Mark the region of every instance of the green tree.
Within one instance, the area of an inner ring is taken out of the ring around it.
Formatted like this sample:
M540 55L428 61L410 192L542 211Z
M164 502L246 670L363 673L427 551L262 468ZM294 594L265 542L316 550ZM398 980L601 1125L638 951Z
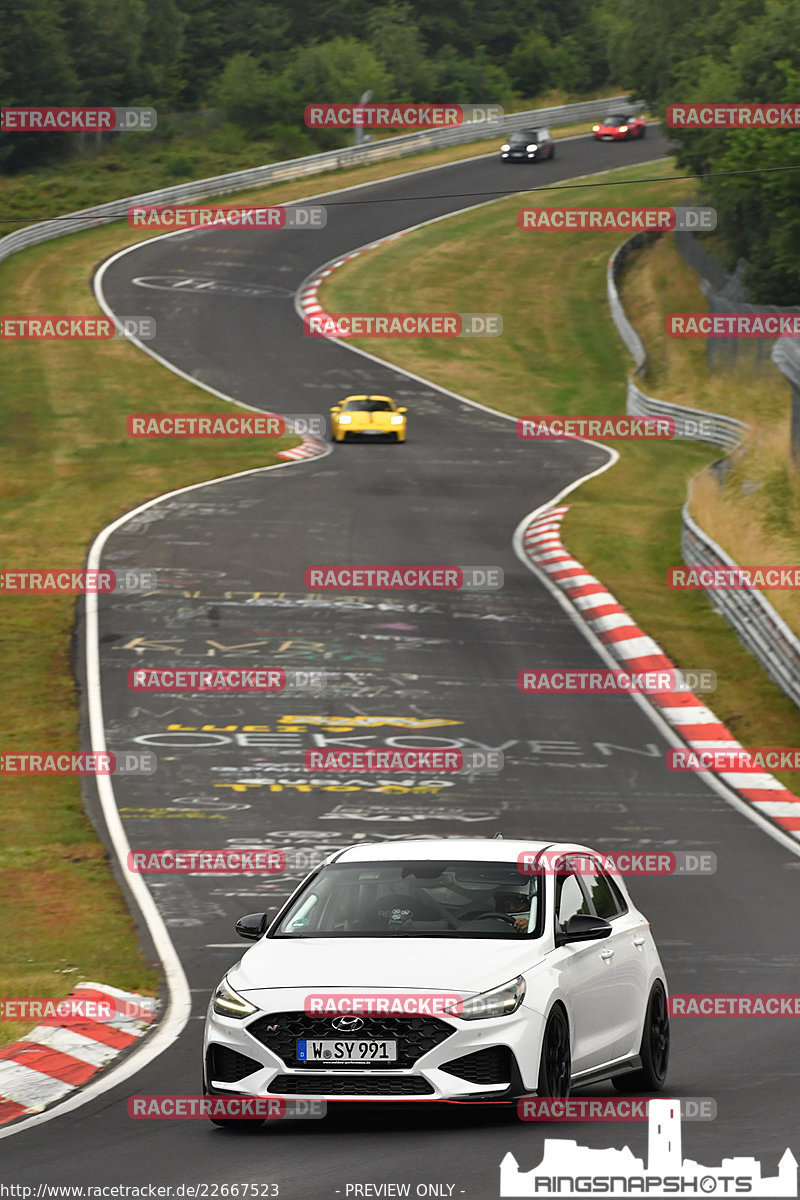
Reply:
M411 5L400 0L391 0L391 2L371 9L366 25L367 43L379 60L384 64L391 78L391 98L400 101L426 101L434 82L433 66L426 57L424 41L414 19Z
M70 55L57 0L27 0L23 6L16 0L0 0L0 84L3 106L72 105L82 103L85 95ZM63 133L0 133L0 160L7 170L16 170L64 152L68 144Z

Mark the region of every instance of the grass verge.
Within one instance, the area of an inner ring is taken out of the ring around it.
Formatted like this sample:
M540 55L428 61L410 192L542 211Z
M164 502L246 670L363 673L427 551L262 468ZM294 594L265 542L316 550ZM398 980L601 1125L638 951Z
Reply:
M353 339L354 344L450 389L515 416L538 414L588 415L624 412L626 375L632 365L607 309L605 281L607 261L620 239L619 233L524 232L517 229L516 213L521 204L550 204L549 193L534 192L440 221L346 264L325 281L321 301L328 312L488 311L503 314L503 336L496 339ZM617 443L622 458L612 470L585 484L571 498L563 536L572 553L600 578L679 665L715 669L719 687L709 702L745 746L791 746L798 738L797 708L767 677L724 620L714 613L703 593L672 593L664 585L667 567L680 564L680 515L689 479L719 455L713 448L685 443ZM669 163L648 167L657 182L614 187L614 204L690 204L691 184L675 181ZM643 264L639 289L649 288L663 328L663 310L689 311L698 306L677 283L673 292ZM700 396L691 382L696 365L688 362L681 394L667 397L714 408L707 393ZM774 401L755 391L742 398L742 410L770 409ZM601 186L581 192L580 205L605 205L609 193ZM737 382L731 377L723 410L741 416ZM694 351L688 341L668 347L671 357ZM632 179L639 168L616 172L604 181ZM786 774L777 776L791 789L794 779ZM697 291L696 278L681 283Z

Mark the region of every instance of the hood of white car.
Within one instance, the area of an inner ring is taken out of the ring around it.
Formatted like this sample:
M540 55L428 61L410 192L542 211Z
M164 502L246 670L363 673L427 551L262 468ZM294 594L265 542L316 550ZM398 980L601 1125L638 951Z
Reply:
M511 940L440 938L391 938L331 938L263 939L249 950L240 962L227 973L230 983L238 991L246 993L271 989L340 989L364 991L395 991L438 990L474 994L505 983L534 966L544 958L541 940L519 943Z

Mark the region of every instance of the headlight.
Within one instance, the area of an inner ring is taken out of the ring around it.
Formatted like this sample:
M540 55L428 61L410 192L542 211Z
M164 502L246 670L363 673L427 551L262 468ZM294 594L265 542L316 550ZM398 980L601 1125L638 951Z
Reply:
M525 979L519 975L516 979L464 1002L460 1012L451 1014L465 1020L474 1020L509 1015L515 1012L522 1002L526 989Z
M629 127L626 125L624 125L619 127L619 131L624 133L628 131Z
M528 152L534 152L538 149L538 145L534 144L530 144L526 148Z
M501 146L501 152L506 152L510 150L510 144L506 143Z
M349 415L344 414L339 416L339 424L346 424L351 423L352 419L353 418Z
M390 419L390 423L393 425L399 425L403 424L404 420L403 415L399 414L393 414Z
M241 1019L258 1011L256 1007L234 990L225 976L214 992L212 1008L215 1013L228 1017Z
M600 128L600 126L596 124L592 127L593 131L594 132L598 132Z

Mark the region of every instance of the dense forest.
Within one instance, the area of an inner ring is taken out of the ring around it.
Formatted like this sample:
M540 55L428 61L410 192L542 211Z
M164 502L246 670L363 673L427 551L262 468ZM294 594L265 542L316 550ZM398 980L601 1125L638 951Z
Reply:
M369 88L375 100L511 103L555 89L574 97L607 87L611 91L629 89L661 117L668 104L683 101L800 101L800 0L480 0L326 0L298 6L243 0L0 0L0 102L5 105L151 105L162 114L214 109L249 136L292 131L303 153L347 141L342 131L307 131L302 112L311 101L353 101ZM735 131L676 133L679 165L703 177L703 194L719 211L719 228L731 262L744 255L751 264L748 280L755 299L800 303L800 131ZM60 134L0 134L0 170L15 171L65 152Z

